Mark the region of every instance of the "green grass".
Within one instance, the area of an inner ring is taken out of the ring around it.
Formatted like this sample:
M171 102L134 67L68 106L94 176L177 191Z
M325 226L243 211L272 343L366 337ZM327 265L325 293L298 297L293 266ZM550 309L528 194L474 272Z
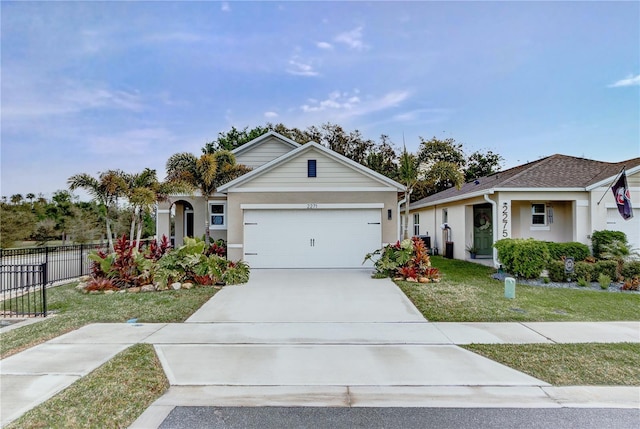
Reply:
M76 382L59 394L28 412L7 426L6 429L29 428L127 428L149 406L168 389L169 385L152 345L148 344L137 344L123 351L101 367Z
M634 343L602 344L526 344L522 345L504 344L496 345L476 344L463 346L467 349L513 368L556 386L571 385L617 385L640 386L640 370L638 366L638 356L640 356L640 344Z
M40 322L0 334L0 357L3 358L83 326L90 323L108 322L121 323L136 317L140 323L157 323L182 322L216 293L217 289L210 287L201 287L185 290L141 293L84 294L75 290L74 283L47 289L48 310L57 314Z
M398 281L398 285L425 317L430 321L465 322L509 322L532 321L630 321L639 319L640 294L624 293L613 293L589 290L569 289L516 285L516 299L504 299L504 283L490 278L496 270L482 265L464 261L433 257L431 263L442 271L442 281L438 283L421 284Z

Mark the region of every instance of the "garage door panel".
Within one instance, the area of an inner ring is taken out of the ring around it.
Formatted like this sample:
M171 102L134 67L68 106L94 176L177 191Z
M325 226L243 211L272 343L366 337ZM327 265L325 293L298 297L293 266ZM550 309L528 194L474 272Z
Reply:
M245 223L244 232L245 259L253 268L348 268L361 267L365 254L380 247L381 243L381 211L377 209L369 209L355 210L246 210L244 216Z

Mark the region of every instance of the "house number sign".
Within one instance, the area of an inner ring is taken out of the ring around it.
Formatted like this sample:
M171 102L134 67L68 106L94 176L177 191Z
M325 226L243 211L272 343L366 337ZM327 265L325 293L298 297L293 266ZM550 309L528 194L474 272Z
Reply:
M503 226L502 231L502 237L504 238L508 238L509 234L508 233L508 225L509 217L508 206L507 202L503 202L502 211L502 222Z

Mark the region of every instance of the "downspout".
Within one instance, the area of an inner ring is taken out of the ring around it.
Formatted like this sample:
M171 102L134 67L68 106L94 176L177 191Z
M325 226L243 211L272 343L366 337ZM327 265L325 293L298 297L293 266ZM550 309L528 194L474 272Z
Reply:
M492 209L493 227L492 229L493 233L493 243L497 242L497 236L498 230L496 227L496 219L498 219L498 210L497 203L489 198L488 194L484 194L483 196L485 200L492 205ZM499 265L497 259L497 250L492 244L492 255L494 267L498 269Z
M407 199L406 193L403 195L405 195L403 199L398 202L397 209L397 230L398 234L397 237L398 241L399 241L403 240L400 238L404 235L401 229L401 218L402 214L401 207L402 204L406 203Z

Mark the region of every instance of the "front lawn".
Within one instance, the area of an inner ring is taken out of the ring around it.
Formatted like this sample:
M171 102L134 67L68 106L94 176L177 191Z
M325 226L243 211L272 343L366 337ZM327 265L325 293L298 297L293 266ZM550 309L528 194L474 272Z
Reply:
M425 284L397 281L398 285L428 321L465 322L510 322L533 321L632 321L639 320L640 294L625 292L607 292L590 290L564 289L534 286L516 285L516 299L504 299L504 283L490 278L496 270L479 264L439 257L431 257L432 264L441 270L442 280L438 283L429 283Z
M75 283L55 287L47 290L48 310L56 315L36 323L0 334L0 359L91 323L122 323L135 318L139 323L167 323L184 321L214 295L218 291L213 287L199 287L188 290L170 290L159 292L99 294L84 294L75 290Z

